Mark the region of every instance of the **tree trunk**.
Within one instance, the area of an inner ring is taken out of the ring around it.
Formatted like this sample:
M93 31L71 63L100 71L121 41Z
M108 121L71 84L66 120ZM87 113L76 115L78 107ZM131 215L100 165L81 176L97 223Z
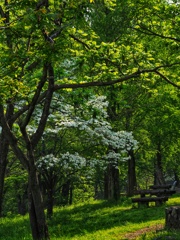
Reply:
M70 191L70 187L71 181L69 180L67 180L67 182L63 184L62 189L62 202L64 205L68 204L69 195Z
M3 128L2 127L2 131L0 135L0 217L4 216L3 215L3 207L4 189L4 182L6 170L7 165L8 161L7 159L8 155L9 147L9 142L6 138L6 134ZM9 104L6 109L6 119L10 119L13 113L14 109L13 105L11 104ZM12 125L12 124L13 123L9 124L9 128L11 129Z
M47 217L50 218L52 217L53 213L54 198L54 192L52 187L50 190L49 188L47 195L48 195L47 198Z
M4 190L4 182L6 169L7 163L8 146L6 139L2 139L1 137L0 148L0 217L4 216L3 215L3 206Z
M3 207L4 191L4 181L6 169L6 160L4 161L1 156L0 158L0 217L4 216L3 215Z
M120 196L119 176L119 171L115 166L110 163L109 163L105 173L104 184L104 198L108 200L118 200Z
M73 199L73 190L72 183L71 183L69 197L69 205L72 205Z
M104 194L103 185L101 182L101 176L97 176L95 181L94 188L94 199L102 199L104 198ZM105 182L104 183L104 190L105 188ZM103 179L105 180L105 178Z
M180 207L178 206L171 206L173 207L166 208L165 212L166 216L165 223L165 227L169 229L180 229Z
M165 183L164 175L163 173L162 162L161 147L160 142L157 147L157 150L156 159L154 173L154 185L164 185Z
M46 239L46 240L50 239L49 237L48 230L45 217L43 201L42 197L39 183L37 173L36 166L31 164L31 166L29 170L29 211L30 221L33 239L35 240L39 240Z
M27 190L26 191L25 190L21 196L19 193L18 198L18 214L25 215L27 212L27 201L28 197Z
M136 176L135 163L135 158L133 150L130 150L129 153L130 159L128 161L128 181L127 192L127 196L131 197L132 196L134 195L134 191L137 186Z

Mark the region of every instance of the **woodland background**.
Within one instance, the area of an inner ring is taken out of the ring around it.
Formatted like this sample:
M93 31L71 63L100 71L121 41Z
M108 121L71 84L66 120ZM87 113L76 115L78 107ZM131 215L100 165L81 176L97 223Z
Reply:
M150 0L121 1L117 0L96 1L54 0L33 1L21 0L17 1L3 0L0 5L0 159L0 216L3 217L9 213L25 214L29 211L30 221L33 239L49 239L48 227L46 221L45 208L49 218L53 216L53 206L59 206L84 201L90 198L113 200L117 200L123 195L132 196L135 188L146 188L151 184L157 184L172 183L175 179L179 185L180 171L180 134L179 130L180 122L180 100L179 96L180 80L179 72L180 66L180 52L179 48L180 40L180 5L178 1Z

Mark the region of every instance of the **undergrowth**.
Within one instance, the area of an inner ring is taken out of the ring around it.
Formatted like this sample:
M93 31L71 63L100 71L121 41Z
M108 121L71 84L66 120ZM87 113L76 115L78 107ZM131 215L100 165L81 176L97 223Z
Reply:
M54 210L54 215L48 222L50 235L52 240L107 240L131 239L150 240L172 239L180 240L180 232L177 231L169 232L164 229L156 231L144 232L138 235L133 233L138 233L139 230L153 227L155 229L160 224L164 226L165 220L165 207L173 205L180 205L180 199L177 195L171 198L170 198L166 205L160 207L156 207L152 205L148 208L137 208L137 206L132 206L131 199L125 198L121 198L121 200L117 202L97 201L93 201L86 203L63 207L56 207ZM28 215L24 216L19 215L15 216L9 216L0 219L0 239L5 240L28 240L32 239L29 223ZM129 233L132 237L127 237Z

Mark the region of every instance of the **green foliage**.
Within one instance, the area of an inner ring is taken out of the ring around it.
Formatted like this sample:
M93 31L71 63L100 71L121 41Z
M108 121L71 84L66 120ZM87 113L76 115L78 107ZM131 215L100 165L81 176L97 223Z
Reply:
M81 184L80 181L74 186L73 197L73 204L83 203L87 203L92 201L94 198L94 188L93 184L87 183L87 184L82 182Z
M97 95L106 95L110 103L109 108L109 119L114 129L133 131L135 136L141 144L136 154L137 162L137 172L138 180L144 188L147 182L153 181L153 165L157 150L157 143L161 142L163 162L163 169L167 177L174 177L175 170L179 177L179 110L179 67L180 63L179 48L179 39L180 5L162 0L158 1L154 0L147 1L141 0L130 1L110 0L103 1L99 0L87 0L49 1L49 6L37 5L37 1L20 1L10 0L1 4L0 12L1 16L0 23L0 50L1 54L0 69L0 104L4 104L4 113L9 103L13 104L15 108L14 113L19 113L17 122L13 123L12 131L17 138L22 150L26 153L26 145L22 138L19 126L26 116L27 104L31 103L42 77L42 70L44 63L50 63L54 66L55 78L55 88L58 94L65 96L65 101L75 106L74 116L83 115L85 110L92 110L86 108L84 99L88 99L95 91ZM88 156L92 154L92 150L100 156L107 150L98 147L86 149L82 134L81 139L84 145L78 144L79 131L69 130L64 143L60 134L55 140L59 147L57 151L64 151L78 149ZM22 178L14 174L6 177L5 187L9 190L6 194L7 204L7 211L16 208L12 203L15 192L22 193L24 187ZM116 86L103 89L73 91L73 95L67 93L73 90L57 91L61 88L80 87L85 83L91 83L91 86L96 85L110 84L117 82ZM84 193L80 186L76 191L75 199L79 200L90 196L92 189ZM47 88L48 78L42 88L41 95L36 106L32 105L37 109L42 104ZM127 166L123 163L120 170L124 186L126 181ZM52 135L47 138L47 151L53 151ZM35 128L39 122L31 119L29 127ZM78 224L77 229L71 228L78 235L90 230L83 229L80 234L75 231L81 227ZM105 226L108 226L108 219L100 219ZM41 154L40 145L36 150L36 156ZM90 237L95 239L100 237L102 229L99 229L99 235ZM46 125L54 131L52 121ZM122 224L128 225L129 218L123 215L127 222ZM39 113L34 111L33 116L39 117ZM57 106L58 111L63 111L62 106ZM66 144L73 139L73 145ZM94 111L94 115L98 115L98 111Z
M5 178L5 184L4 188L5 188L4 202L3 213L5 216L9 214L16 214L18 213L23 215L24 214L27 212L28 208L27 190L28 186L27 177L27 173L26 173L18 168L20 167L15 168L18 172L15 171L15 169L13 169L14 171ZM23 205L23 210L21 213L21 208Z

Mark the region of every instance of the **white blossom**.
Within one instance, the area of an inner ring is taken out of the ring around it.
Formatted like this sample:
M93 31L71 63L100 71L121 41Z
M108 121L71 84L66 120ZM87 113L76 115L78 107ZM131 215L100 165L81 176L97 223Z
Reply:
M50 134L56 136L56 134L64 130L72 131L77 131L79 139L83 139L83 143L91 146L91 147L99 145L102 150L103 154L100 154L96 149L92 152L92 156L88 156L88 161L89 165L87 165L87 159L76 152L70 153L68 152L59 154L57 157L52 154L49 154L38 159L37 163L37 167L41 169L43 168L48 170L53 169L55 170L62 169L70 171L75 169L78 170L85 166L92 175L98 165L102 170L107 167L108 162L114 163L114 167L118 167L120 161L127 161L129 158L129 151L137 148L138 142L134 138L132 132L120 131L113 131L111 124L107 120L107 112L108 102L105 96L94 96L76 110L79 111L83 108L83 114L75 115L74 112L73 106L65 102L63 98L56 94L52 104L52 108L46 128L44 132L44 136ZM28 126L27 130L31 134L36 131L36 125ZM37 119L41 116L41 110L37 110ZM94 111L96 112L95 117L93 116ZM60 109L57 107L60 106Z

